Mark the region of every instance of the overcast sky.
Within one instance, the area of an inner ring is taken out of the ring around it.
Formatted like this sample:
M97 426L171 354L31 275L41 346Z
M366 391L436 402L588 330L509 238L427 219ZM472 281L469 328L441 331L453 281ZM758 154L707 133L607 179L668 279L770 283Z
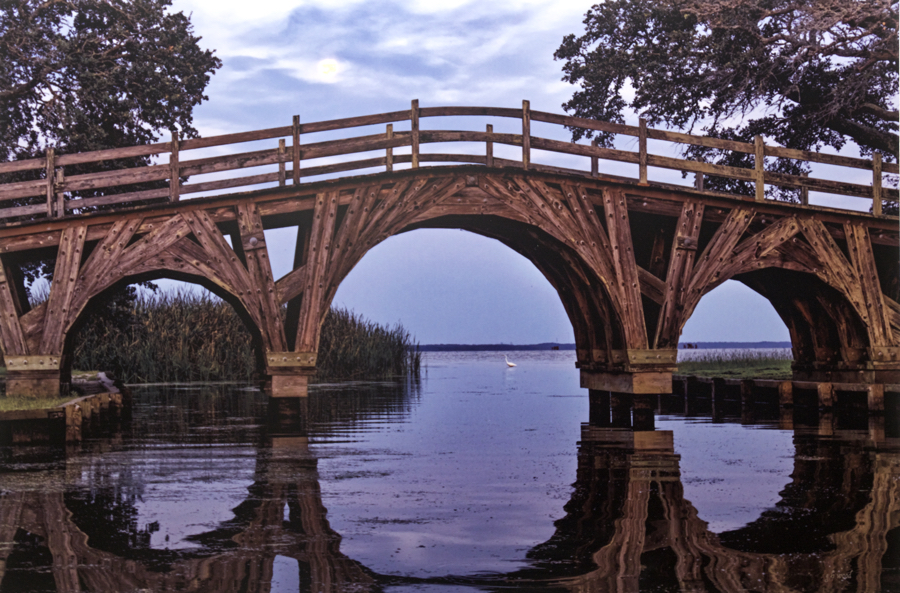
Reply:
M563 113L561 107L574 89L561 80L561 64L552 55L566 33L581 33L583 15L591 4L567 0L401 1L314 0L310 1L174 0L174 10L189 13L203 47L213 49L224 62L206 91L210 99L195 111L195 126L203 136L291 124L292 114L307 122L406 109L413 98L423 105L484 105L516 108L527 98L534 109ZM341 285L334 304L352 309L379 323L401 323L422 343L457 343L574 341L571 327L555 291L527 260L495 241L457 230L422 230L389 239L369 252ZM786 328L766 301L739 283L730 281L704 298L684 331L682 341L789 340ZM268 238L276 278L290 271L294 232L279 231Z

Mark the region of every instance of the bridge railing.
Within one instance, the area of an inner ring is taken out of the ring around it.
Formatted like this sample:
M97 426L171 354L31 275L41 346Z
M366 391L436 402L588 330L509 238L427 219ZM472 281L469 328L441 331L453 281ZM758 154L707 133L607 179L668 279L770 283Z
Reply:
M468 163L488 166L540 170L598 177L600 160L637 164L637 183L647 184L649 167L695 173L696 189L704 192L703 179L708 176L746 181L755 186L755 200L764 201L766 185L799 189L800 202L807 204L809 191L871 199L873 213L881 216L883 200L898 200L898 189L884 187L883 175L900 173L897 163L883 163L878 152L869 160L765 145L761 137L749 143L648 128L642 119L638 127L531 110L527 100L521 108L463 107L421 107L414 100L409 110L301 124L297 115L289 126L201 138L179 139L176 133L169 142L82 153L57 155L51 147L43 158L0 163L0 222L42 219L75 215L91 211L141 207L147 204L178 201L184 195L274 184L299 184L308 178L380 168L390 172L400 163L417 169L423 163ZM871 184L865 184L786 174L764 169L766 156L871 171ZM753 155L753 168L734 167L650 153L647 148L648 139ZM637 138L637 151L555 140L531 134L532 121ZM492 123L482 131L421 129L420 120L431 117L454 118L509 118L520 121L521 133L494 132ZM590 170L566 168L533 162L533 151L560 153L590 158ZM313 142L303 142L305 136L318 133L384 125L384 132ZM451 153L421 152L422 144L473 143L484 147L479 153L462 151ZM168 158L168 162L115 169L115 161L143 157ZM509 159L493 155L495 144L521 148L521 159ZM277 147L237 152L244 143L278 139ZM188 151L230 148L230 153L184 159ZM365 158L321 163L332 158L375 152ZM265 172L249 175L234 174L238 170L263 167ZM212 175L215 179L189 182L192 177ZM408 122L408 129L393 130L397 122ZM81 172L87 164L106 170ZM394 150L409 147L402 154Z

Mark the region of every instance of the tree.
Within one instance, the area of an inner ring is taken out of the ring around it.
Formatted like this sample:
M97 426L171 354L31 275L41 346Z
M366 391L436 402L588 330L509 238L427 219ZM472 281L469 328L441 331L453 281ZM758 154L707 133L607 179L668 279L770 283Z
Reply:
M138 145L157 141L165 131L178 131L184 137L197 137L197 131L192 127L192 108L208 98L203 94L212 73L222 65L210 50L201 50L187 15L167 12L172 0L0 0L0 161L41 157L49 146L59 153L72 153ZM116 320L115 312L129 310L136 292L127 286L99 300L93 308ZM67 167L67 175L150 164L149 156ZM52 280L54 260L43 260L22 266L27 282L44 276ZM5 182L43 176L42 170L3 176ZM151 187L130 186L129 191Z
M74 153L151 143L159 139L164 131L179 131L182 136L194 137L198 134L192 125L192 108L207 98L203 93L212 73L222 64L212 51L200 49L187 15L167 12L172 0L0 0L0 161L40 157L51 146L59 153ZM149 164L148 156L67 167L67 175ZM42 261L25 268L28 281L52 275L53 261ZM27 179L45 174L41 170L4 176L4 181Z
M898 153L898 3L892 0L685 0L610 0L592 7L585 15L583 36L567 35L554 56L563 61L564 80L581 87L563 107L577 116L622 122L626 108L641 113L651 125L662 123L682 130L700 127L707 135L749 141L758 134L789 148L819 150L825 146L841 149L849 141L855 143L862 155L883 151L885 160L895 161ZM748 155L712 155L724 164L747 166ZM796 174L803 170L796 163L778 162L775 169ZM711 150L694 148L687 151L692 157L710 157ZM591 135L590 131L575 129L574 140ZM599 135L600 142L610 145L609 135Z
M188 17L181 13L168 14L169 0L0 0L0 160L36 157L49 145L68 153L143 144L158 140L161 130L178 131L191 138L198 133L192 126L192 108L208 97L202 95L211 75L222 63L209 50L200 49Z

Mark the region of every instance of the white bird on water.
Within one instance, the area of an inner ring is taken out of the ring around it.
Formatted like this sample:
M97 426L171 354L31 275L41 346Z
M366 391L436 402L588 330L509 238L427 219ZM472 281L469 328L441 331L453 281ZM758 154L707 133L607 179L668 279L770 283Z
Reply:
M504 354L504 357L506 361L507 366L510 367L514 367L517 365L509 361L506 354Z

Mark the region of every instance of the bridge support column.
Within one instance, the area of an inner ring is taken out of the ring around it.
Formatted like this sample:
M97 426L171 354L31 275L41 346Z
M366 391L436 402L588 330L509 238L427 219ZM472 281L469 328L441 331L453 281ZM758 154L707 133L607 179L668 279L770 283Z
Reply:
M266 384L266 389L269 396L275 398L303 398L308 396L308 388L309 378L315 373L316 352L266 352L266 370L268 377Z
M669 394L673 393L672 384L672 371L610 372L581 370L580 376L581 380L581 387L596 390L608 391L631 394Z
M61 373L60 356L48 355L31 355L27 356L9 356L5 358L5 362L7 370L6 381L6 395L39 399L52 399L69 393L69 384L68 377L63 377Z

